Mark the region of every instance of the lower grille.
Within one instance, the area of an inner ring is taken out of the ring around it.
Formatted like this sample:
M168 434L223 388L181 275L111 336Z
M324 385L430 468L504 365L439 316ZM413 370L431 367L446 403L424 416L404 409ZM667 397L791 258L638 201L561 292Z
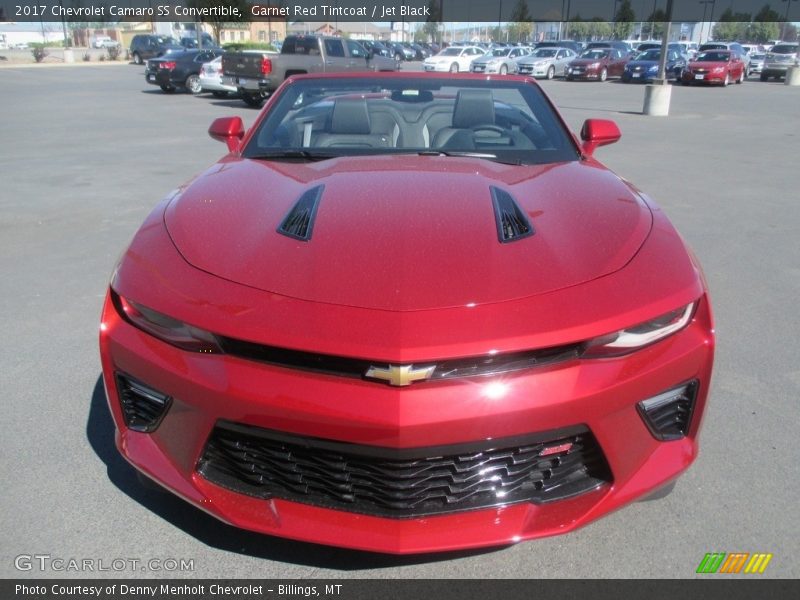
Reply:
M600 447L585 426L530 436L451 446L405 449L393 449L294 436L255 427L220 421L212 432L198 466L198 472L211 482L234 491L261 498L279 498L351 512L397 518L461 511L522 502L540 503L566 498L589 491L611 480L609 468Z
M125 422L128 428L141 432L152 432L157 428L171 404L172 398L160 392L129 376L118 373L115 376L119 398Z

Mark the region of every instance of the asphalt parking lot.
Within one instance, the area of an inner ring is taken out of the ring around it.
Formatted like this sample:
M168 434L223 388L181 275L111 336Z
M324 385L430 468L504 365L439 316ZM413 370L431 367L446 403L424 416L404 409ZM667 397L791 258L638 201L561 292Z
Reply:
M397 558L309 545L233 530L176 498L143 489L114 447L112 426L100 380L97 333L101 304L114 263L147 213L160 198L222 155L226 148L205 133L216 116L241 115L248 126L258 113L238 100L164 93L144 82L142 67L124 65L0 70L0 174L0 305L4 325L0 375L4 411L0 439L0 475L4 481L0 570L1 577L113 576L438 578L573 577L691 577L706 552L767 552L775 555L763 577L800 577L800 521L797 517L800 411L800 368L797 363L800 328L796 298L800 293L800 88L753 80L724 89L673 87L670 118L642 117L643 87L616 83L541 83L574 130L588 117L615 119L623 132L620 143L597 151L597 157L658 201L699 256L708 277L717 321L718 349L710 406L701 438L701 456L667 499L631 505L575 533L484 552ZM15 556L45 553L55 558L194 560L194 571L76 573L15 569Z

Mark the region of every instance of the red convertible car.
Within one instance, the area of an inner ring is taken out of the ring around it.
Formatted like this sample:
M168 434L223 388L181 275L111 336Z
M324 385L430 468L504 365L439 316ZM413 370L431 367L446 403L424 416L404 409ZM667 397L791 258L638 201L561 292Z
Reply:
M588 80L605 81L610 77L622 77L626 65L630 59L629 55L621 50L613 48L594 48L586 51L568 65L566 71L566 79L570 81L575 80Z
M578 139L532 78L509 76L364 73L292 77L280 87L247 133L238 117L217 119L208 132L228 146L228 155L156 204L114 270L99 327L104 384L121 454L144 476L226 523L265 534L386 553L416 553L508 544L574 530L637 499L663 493L694 460L711 377L714 343L711 307L699 263L652 199L594 159L594 150L621 137L611 121L587 120Z
M739 85L746 79L746 69L743 60L735 52L724 50L709 50L704 52L700 52L695 59L689 62L682 75L682 83L687 86L693 83L718 84L726 86L735 81Z

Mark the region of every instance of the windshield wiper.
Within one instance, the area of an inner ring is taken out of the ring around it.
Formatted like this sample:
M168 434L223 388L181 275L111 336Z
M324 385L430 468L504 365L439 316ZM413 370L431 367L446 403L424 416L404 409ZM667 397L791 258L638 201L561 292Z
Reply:
M295 160L320 161L335 158L342 155L305 150L292 149L290 150L279 150L254 154L245 157L258 160Z
M421 156L436 156L459 157L480 158L503 164L521 166L519 165L529 164L519 159L503 158L497 156L497 154L466 151L425 150L417 153Z

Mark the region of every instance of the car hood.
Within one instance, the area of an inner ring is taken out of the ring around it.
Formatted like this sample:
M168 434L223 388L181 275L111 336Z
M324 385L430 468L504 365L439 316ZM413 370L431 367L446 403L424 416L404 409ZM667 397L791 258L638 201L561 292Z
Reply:
M165 213L165 225L177 249L191 265L222 278L280 295L317 302L396 311L420 310L501 302L550 292L609 275L623 267L635 254L649 234L653 215L638 194L616 175L592 161L526 166L508 166L476 158L396 156L343 158L311 163L282 162L227 158L208 170L174 196ZM492 199L491 186L510 193L533 226L534 235L501 244ZM304 192L323 186L309 241L299 241L276 231Z
M642 68L649 68L654 66L658 66L659 62L657 61L644 60L640 61L632 61L628 62L626 66L629 68L641 67ZM668 60L666 64L672 63L673 61Z

